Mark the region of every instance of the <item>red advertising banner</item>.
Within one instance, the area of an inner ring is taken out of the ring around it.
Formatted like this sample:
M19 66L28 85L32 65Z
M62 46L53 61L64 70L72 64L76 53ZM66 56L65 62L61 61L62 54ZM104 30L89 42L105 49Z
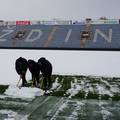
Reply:
M16 21L16 25L31 25L31 22L29 21Z

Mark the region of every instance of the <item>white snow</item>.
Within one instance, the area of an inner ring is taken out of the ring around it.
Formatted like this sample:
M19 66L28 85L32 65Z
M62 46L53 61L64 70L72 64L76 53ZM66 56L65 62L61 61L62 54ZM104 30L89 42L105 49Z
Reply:
M11 87L10 85L6 91L5 90L5 95L6 95L16 98L20 98L24 99L28 98L32 99L36 97L37 96L42 96L44 93L44 91L38 88L24 87L23 87L20 89L17 87L13 85L11 85Z
M7 114L8 116L8 118L3 119L5 120L16 120L14 119L16 115L17 117L17 113L11 110L5 110L7 109L3 110L0 110L0 113L3 114Z
M55 90L56 89L60 86L61 86L59 82L58 83L58 78L56 78L54 84L53 82L51 90Z
M118 85L111 85L111 87L110 91L114 93L120 93L120 89L119 89Z
M0 110L0 114L4 114L2 115L6 114L7 116L7 117L3 119L5 120L28 120L27 117L29 116L25 115L25 116L18 114L18 113L11 110L3 109L5 110Z
M67 98L70 98L74 96L80 92L85 92L85 97L86 99L89 93L94 93L92 94L96 93L99 94L100 99L102 95L107 95L111 97L112 97L115 95L113 94L120 93L120 90L118 85L115 85L111 84L107 81L101 79L100 82L101 83L90 83L90 80L77 80L75 77L74 81L71 81L71 88L66 91L66 94L70 96Z
M110 116L113 116L113 114L107 110L105 109L101 110L101 112L102 116L103 114L102 118L103 116L103 120L105 120L109 119Z
M0 98L3 99L7 98L9 96L5 95L0 95Z
M111 96L109 97L113 97L113 93L109 90L106 89L105 86L97 84L96 89L96 90L98 93L98 94L102 95L106 95L104 94Z
M77 94L79 93L77 92L84 91L86 92L86 94L85 96L86 98L89 92L94 92L94 90L92 86L88 83L87 84L85 80L81 80L81 84L80 82L79 84L77 79L74 79L74 82L71 81L71 88L67 90L66 95L67 93L69 95L69 99L70 98L76 95Z
M66 102L62 104L53 116L50 120L57 120L56 117L60 115L61 112L65 113L64 112L67 110L65 109L69 109L69 102L73 102L74 106L75 106L73 110L72 108L71 114L66 116L59 116L62 118L66 120L78 120L78 113L79 115L78 111L80 111L85 104L82 100L82 102L80 101L75 101L67 100Z
M55 120L53 119L57 117L56 116L60 113L58 112L63 111L63 108L64 110L67 106L67 102L66 102L62 104L59 109L58 109L50 120ZM49 115L49 110L48 113Z
M109 106L109 103L106 101L99 101L98 105L100 106L101 110L100 112L102 115L103 120L108 120L109 118L110 117L114 115L109 111L107 107L104 106Z
M73 95L74 97L82 88L79 84L78 86L76 79L75 79L73 83L71 80L71 88L67 90L66 94L70 94L69 97L70 99Z

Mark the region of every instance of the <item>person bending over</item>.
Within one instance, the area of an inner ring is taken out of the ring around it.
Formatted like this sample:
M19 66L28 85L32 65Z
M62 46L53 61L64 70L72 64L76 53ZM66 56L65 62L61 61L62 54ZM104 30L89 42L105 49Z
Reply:
M28 65L29 71L30 71L32 76L33 86L38 87L39 87L39 80L40 68L38 64L38 63L33 60L29 59L31 60L28 60Z
M27 70L28 66L28 63L26 59L21 57L20 57L16 60L15 65L16 72L18 73L19 76L20 74L20 78L22 79L22 87L27 86L26 75Z
M46 58L42 57L38 60L39 67L40 65L40 69L43 79L43 83L45 91L46 90L51 87L52 82L51 84L52 80L51 82L52 69L52 65Z

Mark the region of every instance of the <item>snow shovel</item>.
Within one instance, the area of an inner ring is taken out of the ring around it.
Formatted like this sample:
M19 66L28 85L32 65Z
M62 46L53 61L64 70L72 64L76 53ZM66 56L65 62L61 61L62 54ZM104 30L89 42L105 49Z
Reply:
M22 87L18 86L20 82L21 78L21 74L18 82L16 86L20 89Z
M41 77L40 81L41 79L40 87L42 90L43 84L43 77Z

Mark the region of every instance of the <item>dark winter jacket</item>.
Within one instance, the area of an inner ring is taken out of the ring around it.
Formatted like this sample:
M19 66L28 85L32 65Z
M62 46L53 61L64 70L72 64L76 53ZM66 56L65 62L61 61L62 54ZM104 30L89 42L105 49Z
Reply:
M37 62L36 62L33 60L28 60L28 67L32 75L35 76L40 74L40 67Z
M16 60L15 64L15 68L17 72L19 75L26 74L26 73L28 67L28 63L26 59L21 57L20 57Z
M43 57L38 60L38 64L40 65L40 69L43 76L44 77L48 77L52 75L52 65L48 60Z

